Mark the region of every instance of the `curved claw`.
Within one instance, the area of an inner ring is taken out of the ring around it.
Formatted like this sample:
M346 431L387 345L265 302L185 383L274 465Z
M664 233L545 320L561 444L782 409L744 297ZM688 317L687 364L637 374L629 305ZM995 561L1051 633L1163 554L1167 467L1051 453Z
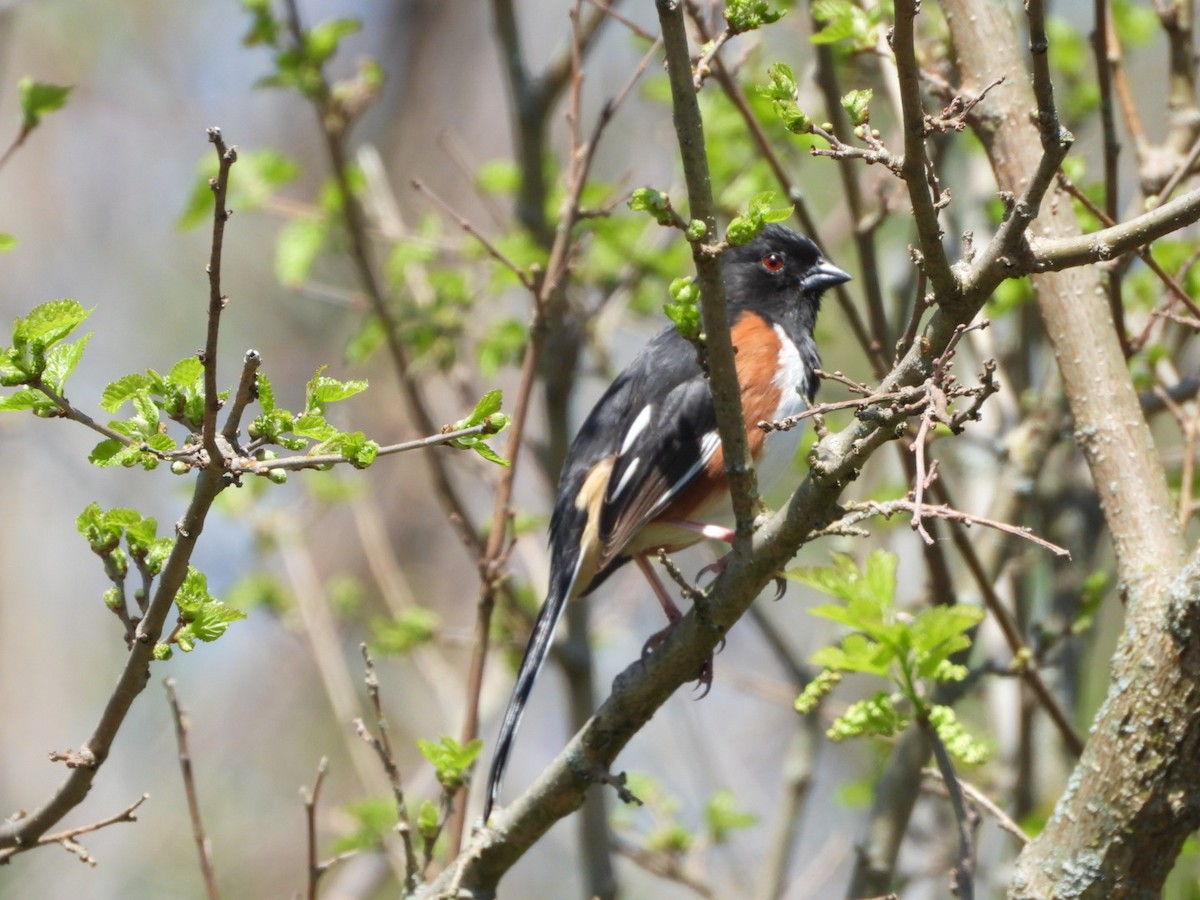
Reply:
M642 649L641 658L644 663L646 658L659 649L676 626L678 622L671 622L667 626L652 634L646 641ZM710 655L702 664L696 678L697 690L703 690L696 699L701 699L709 693L713 680L713 655ZM725 647L725 640L723 637L714 652L720 652Z
M698 584L703 576L710 575L717 578L726 567L728 562L728 554L703 567L697 573L694 579ZM775 589L775 595L773 599L777 601L785 595L787 587L787 579L781 574L777 574L772 578Z
M705 576L712 575L714 579L719 576L726 567L727 563L727 555L726 555L699 569L694 579L699 584L701 579Z
M694 699L698 701L702 699L708 695L711 689L713 678L713 660L711 655L702 665L696 681L696 690L701 692Z

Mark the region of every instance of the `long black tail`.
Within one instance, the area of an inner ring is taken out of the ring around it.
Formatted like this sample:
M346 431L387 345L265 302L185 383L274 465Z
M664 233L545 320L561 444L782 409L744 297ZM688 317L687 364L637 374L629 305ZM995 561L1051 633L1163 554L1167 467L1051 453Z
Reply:
M565 609L570 590L548 596L538 615L518 671L516 682L501 725L492 759L483 818L486 825L496 800L512 749L517 729L539 673L549 653L556 627Z

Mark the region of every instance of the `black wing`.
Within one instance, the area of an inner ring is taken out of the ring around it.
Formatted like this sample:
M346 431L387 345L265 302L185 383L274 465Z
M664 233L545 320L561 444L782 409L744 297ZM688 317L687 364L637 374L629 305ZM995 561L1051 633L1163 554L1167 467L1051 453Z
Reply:
M709 386L698 364L695 348L670 327L659 333L610 387L591 412L572 445L560 484L558 498L551 524L552 556L551 592L578 595L588 592L626 560L620 553L635 533L691 482L719 445ZM592 572L576 571L581 555L594 554Z
M550 528L552 559L549 591L531 633L497 739L489 775L484 817L486 822L495 803L520 721L567 602L594 588L627 560L620 553L635 532L689 483L716 449L715 420L708 384L698 365L695 349L671 327L658 334L601 397L574 440L564 466Z

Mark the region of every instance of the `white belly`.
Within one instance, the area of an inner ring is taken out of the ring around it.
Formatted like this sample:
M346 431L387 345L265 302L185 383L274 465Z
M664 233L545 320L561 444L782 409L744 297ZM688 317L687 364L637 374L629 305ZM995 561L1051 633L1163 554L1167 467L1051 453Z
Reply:
M808 408L809 404L801 390L809 374L798 350L781 326L775 325L775 331L781 343L780 354L780 366L774 382L781 392L780 405L774 416L775 421L797 414ZM799 447L805 426L803 422L786 431L776 431L768 433L765 439L763 453L757 467L760 494L766 495L789 470Z

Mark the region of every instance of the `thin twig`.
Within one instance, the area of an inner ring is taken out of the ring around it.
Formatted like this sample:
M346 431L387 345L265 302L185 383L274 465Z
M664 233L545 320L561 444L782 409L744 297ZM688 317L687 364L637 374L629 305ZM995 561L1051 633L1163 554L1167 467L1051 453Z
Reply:
M1196 316L1200 316L1200 308L1179 283L1177 279L1166 272L1153 256L1148 245L1142 245L1133 250L1160 280L1167 289L1172 298L1182 303ZM1059 185L1081 204L1107 228L1113 228L1117 224L1107 211L1101 209L1060 170L1057 176ZM1148 337L1148 332L1143 332L1134 345L1133 349L1139 349Z
M1111 223L1118 218L1118 160L1121 147L1117 138L1113 100L1112 82L1108 46L1108 0L1094 0L1092 43L1100 98L1100 109L1104 141L1104 209ZM1133 354L1129 343L1121 295L1121 273L1113 268L1106 271L1105 284L1108 301L1118 339L1126 358Z
M126 446L138 446L140 450L165 458L165 454L150 447L145 443L118 432L98 422L84 412L72 406L68 400L56 391L39 376L28 383L29 387L42 393L59 409L58 416L81 424L108 439L115 440Z
M142 794L140 798L124 810L111 817L86 825L50 834L44 834L31 844L26 846L11 847L0 850L0 865L6 865L14 855L34 847L55 844L65 845L81 835L97 831L114 824L138 822L135 812L149 798L150 794ZM94 859L80 857L93 866L97 863ZM70 852L79 852L74 849L67 847Z
M333 465L352 463L350 459L340 454L314 454L260 460L253 458L236 458L230 461L230 472L263 475L274 470L293 470L323 468ZM443 445L472 436L496 434L497 428L494 422L485 422L469 427L432 435L426 437L379 447L377 457L385 456Z
M419 178L413 178L410 182L413 188L428 198L448 216L455 220L459 228L474 238L490 256L514 274L522 285L530 291L536 291L536 281L531 275L512 260L490 240L474 227L472 223Z
M420 878L420 868L412 837L411 824L398 765L391 745L387 721L383 712L379 688L379 682L370 653L365 643L360 646L365 668L364 680L375 716L377 736L373 736L366 728L361 719L354 719L356 733L374 749L389 780L396 806L398 822L396 829L401 838L404 850L406 875L405 891L415 891Z
M882 223L882 216L872 217L871 223L865 214L863 193L857 167L841 164L837 169L849 216L862 279L868 317L871 324L871 334L865 346L877 378L882 377L888 366L883 350L888 344L889 330L880 279L875 237L876 228ZM824 101L825 113L834 126L833 133L844 133L848 128L848 117L839 100L842 94L838 79L833 46L820 44L815 47L816 80Z
M922 516L958 522L966 526L979 525L1021 538L1043 548L1061 558L1070 559L1070 553L1067 549L1042 538L1027 528L1012 525L961 511L942 504L931 505L926 503L921 506ZM843 516L836 524L843 526L851 525L876 515L888 518L901 512L914 513L918 505L911 500L898 499L889 501L871 501L848 503L843 508L852 515Z
M918 4L913 0L899 0L895 5L895 22L892 43L900 85L904 138L904 155L902 169L916 221L923 267L940 301L945 302L955 297L959 290L958 281L951 269L941 239L942 234L934 198L930 194L928 183L930 164L925 147L925 115L921 100L919 70L915 47L915 19L918 13Z
M257 373L262 363L262 356L258 351L251 349L244 354L242 373L232 406L227 414L225 426L222 431L226 441L233 442L238 433L242 416L247 406L258 397Z
M232 213L226 206L230 169L237 159L236 147L227 147L218 128L214 126L207 129L209 140L213 145L218 159L218 173L209 183L214 195L214 209L210 258L207 267L209 286L208 323L205 346L201 358L204 368L204 382L205 400L202 430L203 446L209 456L209 465L218 466L225 455L217 441L217 415L221 405L218 391L217 360L220 318L229 298L222 293L221 272L224 229Z
M1000 828L1013 836L1023 844L1028 843L1031 839L1020 826L982 791L958 776L959 787L972 803L981 808L993 817ZM943 774L936 769L926 768L921 773L925 778L935 779L945 787L945 780Z
M1020 629L995 590L994 574L985 569L975 546L962 529L951 529L951 538L971 573L985 605L994 622L998 625L1013 656L1013 665L1048 715L1068 750L1077 758L1083 753L1084 742L1070 717L1046 685L1033 653L1024 642ZM936 490L945 496L946 485L937 485ZM1025 538L1032 533L1022 531L1016 535Z
M533 321L526 347L505 453L510 464L499 480L494 501L491 528L480 561L481 586L476 616L475 640L468 677L464 718L460 738L464 744L477 737L479 708L497 589L503 582L509 544L512 493L522 449L525 427L544 347L547 323L564 301L573 248L573 233L582 216L581 199L599 143L617 110L648 66L648 57L637 67L615 98L603 106L586 141L581 144L578 131L579 102L578 83L583 75L577 70L571 108L573 148L565 177L566 197L560 209L544 275L533 291ZM458 854L466 824L466 789L460 789L448 828L451 856ZM581 66L585 36L576 28L573 60Z
M372 311L382 324L387 348L409 412L419 433L432 434L438 429L409 360L408 352L401 339L399 325L374 265L365 214L351 186L345 143L347 125L321 66L314 108L332 174L342 200L341 213L349 240L351 257L361 289L367 297ZM430 471L433 491L446 511L448 520L464 544L477 560L483 549L483 539L473 522L468 505L451 479L443 458L435 454L426 454L425 459ZM303 45L306 39L296 0L286 0L285 8L290 35L297 46Z
M316 812L320 791L328 770L328 758L323 756L319 761L313 785L310 791L302 790L306 821L306 826L308 871L306 882L307 888L306 895L308 900L317 900L317 888L319 880L324 871L319 865L317 853Z
M952 876L951 891L962 900L974 900L975 834L979 819L978 814L966 805L962 786L958 779L945 745L926 715L921 715L917 720L931 747L939 770L949 795L958 831L959 849Z
M317 853L317 828L316 817L320 791L328 770L328 758L323 756L319 762L316 776L311 791L301 789L306 815L306 835L308 871L306 882L306 900L317 900L319 879L332 867L345 860L358 855L359 849L345 850L320 862Z
M156 644L162 635L165 622L173 607L175 598L188 573L190 561L211 506L226 484L214 466L203 470L196 481L188 508L175 527L176 540L158 578L157 587L137 628L125 665L92 733L80 751L74 751L82 764L71 766L64 782L40 808L19 820L0 823L0 849L35 846L42 836L85 798L135 700L146 687ZM212 259L219 261L221 228L214 227Z
M709 879L694 872L682 863L676 855L665 852L655 852L614 836L611 840L612 847L618 853L645 871L665 880L679 884L689 889L698 896L710 900L718 896L709 883Z
M207 837L203 826L187 737L187 719L178 702L175 679L168 677L164 682L174 721L180 767L182 775L194 840L199 853L201 873L209 900L216 900L219 896L213 864L211 843Z

